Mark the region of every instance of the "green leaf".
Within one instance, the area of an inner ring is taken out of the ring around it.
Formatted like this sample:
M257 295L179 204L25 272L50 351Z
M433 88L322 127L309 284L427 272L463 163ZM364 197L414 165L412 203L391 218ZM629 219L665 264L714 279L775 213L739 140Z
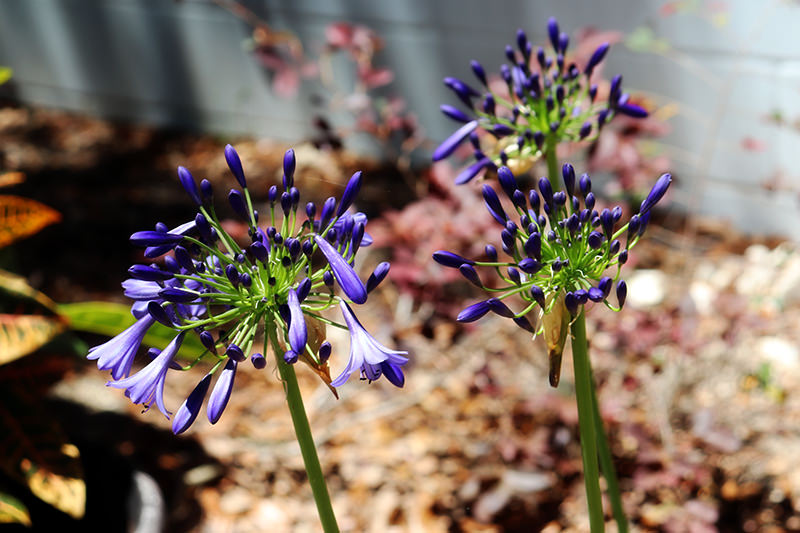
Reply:
M31 519L28 510L23 503L11 495L0 491L0 524L4 524L14 523L23 525L28 527L32 526Z
M69 442L58 423L41 399L41 391L37 389L36 376L22 377L19 371L10 372L7 365L0 373L0 469L12 479L27 486L34 496L79 520L85 512L86 492L79 452L76 446Z
M13 74L13 70L9 67L0 67L0 85L4 84L5 83L10 80Z
M131 315L129 305L106 302L81 302L76 303L57 305L57 312L68 319L71 329L110 336L115 336L136 322L135 318ZM175 336L175 331L156 322L144 337L143 344L163 350ZM184 358L193 359L206 350L196 335L186 335L178 355Z

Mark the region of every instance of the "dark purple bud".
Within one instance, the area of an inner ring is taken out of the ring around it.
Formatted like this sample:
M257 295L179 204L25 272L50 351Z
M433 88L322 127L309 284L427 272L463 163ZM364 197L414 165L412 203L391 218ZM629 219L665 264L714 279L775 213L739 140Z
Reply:
M544 309L546 306L546 302L544 293L542 288L536 285L533 285L530 290L530 294L533 299Z
M621 88L622 76L618 74L613 77L610 85L608 102L611 107L615 106L618 101L621 94Z
M585 121L587 122L584 122L579 131L579 139L582 140L586 138L591 134L592 128L592 123L589 121Z
M457 108L453 106L445 104L440 105L440 109L444 115L453 120L459 122L464 123L468 122L472 119Z
M547 177L541 177L538 183L539 185L539 190L546 205L551 206L553 205L553 193L550 181Z
M613 279L607 276L601 278L598 284L597 288L602 291L603 297L607 297L610 293L613 282Z
M294 177L296 166L296 157L293 149L290 149L285 152L283 160L283 184L285 190L291 188L294 182Z
M546 67L546 61L545 52L544 50L541 46L537 48L537 61L539 64L541 69L544 71Z
M498 258L497 250L496 249L493 245L489 244L488 243L485 247L485 253L489 262L496 262Z
M585 67L584 72L587 77L591 77L594 69L604 58L610 46L608 42L605 42L600 45L594 52L587 63Z
M473 72L480 82L485 86L489 85L488 84L484 68L482 66L479 62L473 60L469 63Z
M511 198L514 205L521 210L525 210L527 206L526 198L524 194L519 190L515 190ZM526 223L522 225L527 226L529 222L527 215L523 215L526 219Z
M273 185L268 189L268 199L272 207L275 203L277 201L278 195L278 191L277 186Z
M316 214L316 205L312 202L308 202L306 206L306 211L307 217L309 220L313 222Z
M159 291L159 296L167 301L177 303L187 303L196 300L199 295L192 291L176 288L167 287Z
M567 194L571 196L574 194L575 178L575 172L573 167L570 163L565 163L562 168L562 176L564 181Z
M210 204L213 202L213 188L211 183L206 179L202 179L200 183L200 188L202 199L205 203Z
M231 359L237 361L235 362L240 362L244 361L246 357L240 347L235 344L231 343L227 348L224 354Z
M483 185L482 191L485 203L490 213L495 220L502 225L505 226L508 217L505 212L495 191L489 185Z
M307 240L302 242L302 251L304 255L310 258L313 253L313 243L311 240Z
M514 317L513 320L518 326L527 331L531 333L535 333L535 330L529 320L524 316L519 317Z
M620 265L624 265L627 262L628 258L628 249L625 249L620 252L618 257L618 261Z
M600 217L600 221L607 239L611 240L613 232L614 223L613 216L610 210L606 208L601 212Z
M508 277L513 283L517 285L521 284L521 276L518 269L517 269L513 267L508 267L507 271Z
M545 139L543 132L539 131L538 131L533 134L533 139L538 149L541 150L543 147Z
M567 292L565 296L564 304L567 309L571 315L576 316L579 311L579 303L578 299L575 294L571 292Z
M553 200L556 207L561 207L565 205L566 203L567 197L565 192L563 191L559 191L553 194Z
M514 312L500 300L497 298L491 298L485 301L488 305L490 310L496 314L508 318L514 318Z
M506 195L509 199L513 199L514 192L518 190L518 183L510 169L506 166L502 166L497 170L498 180Z
M531 205L533 211L538 217L540 205L540 198L538 194L535 190L531 189L529 192L529 201Z
M620 244L619 240L615 239L610 243L610 247L609 249L611 257L615 255L619 252L620 248Z
M238 366L238 362L234 359L230 358L223 369L213 388L208 400L207 407L207 415L211 424L215 424L221 416L229 400L234 383L236 370Z
M502 64L500 68L500 72L501 76L505 83L510 86L512 79L511 70L508 65Z
M557 21L553 16L548 21L548 32L549 38L554 50L558 51L559 47L559 29Z
M533 232L528 238L524 244L524 249L527 255L538 260L541 260L541 235L537 232Z
M602 244L605 239L602 233L596 231L592 231L589 235L587 239L587 244L593 249L598 249Z
M200 340L204 347L211 353L215 355L217 354L216 348L216 344L213 338L213 336L210 332L203 330L199 335Z
M211 381L211 374L207 374L196 386L175 414L172 424L172 430L175 435L185 432L193 423L196 419L209 388Z
M490 115L495 115L496 107L495 99L491 93L487 93L484 98L482 104L482 108L484 112Z
M452 268L458 268L463 264L474 265L474 261L470 260L452 252L440 250L433 253L433 260L441 265Z
M492 129L492 133L498 138L505 137L512 134L516 131L508 126L504 124L498 124L493 125Z
M180 266L184 269L189 272L194 272L195 270L194 263L188 251L184 247L180 246L176 246L174 252L175 258Z
M337 217L343 215L352 204L360 189L362 180L362 171L357 171L352 176L348 182L342 195L336 214Z
M263 354L259 353L252 354L250 359L252 364L256 369L260 370L265 368L267 364L266 359Z
M590 192L586 195L584 203L586 209L590 211L594 209L595 203L595 198L594 194Z
M383 280L387 275L390 269L390 262L383 262L378 264L373 272L369 277L367 281L366 287L368 293L375 289Z
M472 322L481 318L489 312L490 308L488 301L482 301L471 305L461 311L458 315L456 319L459 322Z
M600 302L605 299L605 295L601 289L597 287L591 287L587 292L588 299L594 302Z
M626 104L621 104L616 107L615 111L620 114L628 116L634 118L646 118L648 114L647 110L635 104L625 103Z
M517 45L520 51L524 54L528 46L528 41L527 37L525 33L522 29L517 29L516 39Z
M482 158L466 168L456 177L455 182L458 185L464 184L470 181L474 178L485 168L494 166L491 160L487 158Z
M183 239L183 235L158 231L140 231L132 234L129 240L133 245L142 247L153 246L175 245Z
M198 190L194 180L190 172L184 166L179 166L177 171L179 179L183 187L197 205L201 205L202 201Z
M542 269L542 264L534 259L530 258L523 258L518 264L521 270L528 274L534 274Z
M579 180L579 187L583 196L587 196L591 191L592 186L591 185L591 180L588 174L584 173Z
M323 274L323 281L326 286L331 287L332 287L334 283L334 279L333 274L329 271L325 271Z
M295 187L290 187L289 192L292 204L292 209L295 211L299 203L299 190ZM256 215L257 217L257 212Z
M241 273L239 277L240 284L245 288L250 288L252 284L252 280L249 274L247 273Z
M280 198L280 202L281 208L285 216L289 216L288 215L292 208L292 203L290 194L287 192L283 192Z
M128 269L128 273L132 278L144 281L165 281L173 277L173 273L151 266L137 264L132 266Z
M670 185L672 179L670 174L663 174L657 181L646 198L642 203L640 207L640 213L647 213L663 197Z
M268 249L260 242L255 242L250 245L249 249L255 258L257 260L263 263L266 263L268 259Z
M238 286L240 280L239 273L237 269L234 265L230 264L225 267L225 274L229 281L234 287Z
M251 222L251 218L247 208L245 199L241 192L235 189L231 189L228 195L228 201L235 212L243 219L248 222Z
M174 326L172 322L167 314L165 310L158 302L154 301L150 301L147 305L147 311L150 316L161 324L171 328Z
M324 341L320 346L318 352L318 356L320 364L325 364L329 358L331 354L332 348L331 344L327 341Z
M638 232L638 236L642 236L646 230L648 224L650 219L650 211L648 211L641 213L640 226Z
M329 224L333 216L336 205L336 199L333 197L329 197L324 203L321 211L320 224L320 232L324 231Z
M516 61L516 57L514 49L509 45L505 45L505 54L507 58L512 64L517 62Z
M567 34L562 32L559 36L558 45L558 49L561 54L565 53L569 43L569 38Z
M510 255L514 255L514 251L516 246L516 243L514 235L506 229L501 230L501 243L502 241L504 251Z
M439 161L451 155L460 144L478 127L478 121L472 121L465 124L444 141L434 152L432 156L433 161Z
M589 89L589 97L591 102L594 102L596 98L598 88L597 84L592 84Z
M459 270L463 277L478 287L483 289L483 285L475 269L471 264L464 264L460 265Z
M246 188L246 182L244 173L240 159L238 154L231 144L227 144L224 150L225 158L229 168L242 188Z
M622 308L624 304L627 294L627 286L625 280L619 280L617 284L616 291L617 298L619 303L619 307Z

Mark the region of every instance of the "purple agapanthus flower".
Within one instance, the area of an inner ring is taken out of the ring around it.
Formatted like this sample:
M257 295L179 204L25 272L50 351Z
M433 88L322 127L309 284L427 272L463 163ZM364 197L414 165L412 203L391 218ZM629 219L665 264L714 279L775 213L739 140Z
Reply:
M331 382L332 386L337 387L343 385L354 372L360 372L363 377L371 381L377 380L382 374L395 386L400 387L404 386L404 377L401 367L408 362L408 352L391 350L381 344L365 330L347 303L342 300L340 307L350 334L350 356L346 367L338 377Z
M131 242L145 248L145 257L161 259L153 263L133 265L128 271L131 278L122 283L125 295L134 301L130 311L139 321L116 337L90 350L89 359L97 359L99 368L112 371L111 387L122 388L134 403L150 406L154 402L166 416L170 416L163 398L163 387L170 369L181 370L174 360L182 339L190 331L197 333L205 349L187 369L207 360L212 367L179 408L172 430L179 434L192 425L207 395L207 414L212 424L220 419L231 395L236 371L250 356L254 369L266 368L266 350L253 349L259 335L278 340L271 351L280 346L278 365L300 361L313 367L317 375L328 376L331 345L323 340L325 322L331 322L320 313L340 302L362 304L389 272L388 262L379 264L365 285L354 268L356 253L373 242L366 230L367 216L350 210L364 178L359 171L350 178L340 200L328 197L319 210L314 203L305 204L305 219L298 215L300 194L293 181L296 162L292 149L284 157L283 191L275 185L268 190L269 206L259 214L254 208L240 158L231 145L225 148L225 158L241 189L232 189L226 196L234 211L249 226L249 242L241 243L225 232L212 207L213 194L210 182L203 179L198 187L188 169L179 167L179 181L199 210L193 220L172 229L159 222L154 229L133 233ZM133 361L147 331L156 321L177 332L175 340L138 373L129 376ZM403 375L399 368L407 360L398 354L367 367L365 373L373 379L383 372L393 384L402 385ZM384 348L365 332L356 319L345 313L346 326L354 328L354 338L371 340L370 346ZM364 364L373 364L373 350ZM217 379L209 395L208 390L215 374ZM336 282L341 288L341 296L334 290Z
M599 101L595 72L609 51L609 43L601 43L583 67L568 62L567 51L569 40L565 33L560 33L555 19L549 19L548 30L555 28L557 36L550 43L552 48L533 47L522 30L517 31L516 48L506 45L505 54L508 62L499 67L503 83L493 84L480 63L472 61L471 66L480 90L459 79L448 77L443 81L467 110L447 104L440 106L444 115L461 125L433 151L432 160L437 161L450 157L458 147L470 141L475 162L467 166L456 178L456 184L466 183L488 169L509 166L519 171L529 168L534 161L563 142L593 140L605 125L619 114L641 119L647 116L647 110L630 102L630 94L622 92L620 75L611 79L608 100Z

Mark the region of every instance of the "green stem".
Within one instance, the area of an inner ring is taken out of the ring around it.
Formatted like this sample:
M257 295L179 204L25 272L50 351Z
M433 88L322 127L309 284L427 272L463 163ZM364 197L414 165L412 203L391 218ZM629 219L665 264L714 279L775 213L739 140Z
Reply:
M549 134L545 143L545 151L548 173L548 177L552 185L559 183L559 171L556 151L557 139L554 134ZM553 188L557 191L557 186Z
M282 353L274 328L269 328L268 336L273 348L279 373L283 382L287 401L295 431L309 481L318 511L324 533L339 533L338 527L312 435L309 423L304 407L294 368L283 360Z
M578 409L580 438L591 533L604 532L604 519L599 481L598 453L596 446L595 424L592 397L592 378L588 358L584 312L582 309L580 313L574 320L571 327L572 337L572 348L576 393Z
M591 363L587 357L587 362L589 366L592 389L592 398L593 416L595 424L596 439L598 446L600 467L607 484L607 491L610 501L614 518L617 524L619 533L628 533L628 525L622 504L621 493L619 488L619 484L602 418L601 417L596 393L596 389L591 368Z

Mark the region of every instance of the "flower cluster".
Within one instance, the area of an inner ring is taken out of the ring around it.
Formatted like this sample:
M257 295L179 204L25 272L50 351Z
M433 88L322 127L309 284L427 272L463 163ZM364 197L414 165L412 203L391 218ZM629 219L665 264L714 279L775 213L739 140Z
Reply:
M150 407L154 402L165 416L170 416L163 397L164 382L170 369L189 369L204 358L213 365L179 409L173 420L173 432L182 433L194 422L210 387L213 375L220 371L206 405L210 423L218 421L229 399L237 369L248 357L255 368L262 369L267 365L265 354L253 349L257 336L263 335L284 362L292 364L300 360L311 366L332 388L342 385L354 373L359 372L364 379L375 380L382 375L399 388L404 384L403 366L408 352L389 350L372 337L357 319L349 303L362 304L388 273L389 263L380 263L364 284L352 267L357 250L373 242L365 230L366 215L349 211L363 179L359 171L349 180L340 200L328 198L319 210L313 202L305 205L305 216L298 214L300 193L294 185L295 155L291 149L285 154L282 190L273 185L268 191L269 207L264 227L259 226L259 212L254 209L238 154L229 144L225 150L226 162L242 189L231 189L227 198L235 213L249 226L249 242L242 246L224 230L215 212L211 183L203 179L198 186L187 169L178 167L179 180L199 209L195 219L172 230L160 222L153 230L133 233L131 243L144 247L147 259L163 257L160 263L133 265L123 286L126 296L134 300L131 311L138 321L113 339L91 349L88 358L96 360L99 368L112 371L110 386L123 389L132 402ZM176 336L163 351L150 349L151 362L131 376L132 363L147 331L156 321L176 331ZM343 373L331 382L328 361L332 347L325 339L326 324L350 330L350 358ZM191 331L196 333L206 350L185 368L176 363L176 355L186 334ZM338 303L346 324L342 325L321 316L322 312ZM345 296L337 296L333 288L338 284Z
M612 78L606 99L598 97L598 85L592 81L593 73L608 52L609 43L601 44L582 68L567 62L568 34L559 31L557 20L551 18L548 23L548 33L554 55L548 55L542 46L535 49L522 30L517 30L517 51L510 45L506 46L505 53L509 63L501 65L500 73L503 83L498 92L480 63L472 60L471 69L487 93L483 94L460 79L448 77L444 81L469 111L465 111L450 105L441 105L441 111L448 117L463 124L434 151L433 160L438 161L447 158L468 138L474 149L475 162L463 170L456 179L457 184L467 183L487 168L495 169L502 165L513 167L518 173L527 170L536 159L555 149L559 142L585 140L593 140L604 126L619 114L639 118L647 117L646 110L630 102L628 94L622 92L620 74ZM494 141L482 143L478 132L486 132Z
M626 263L629 251L644 233L653 207L665 194L671 182L670 174L662 175L642 203L638 212L624 225L620 223L622 208L595 210L595 199L590 178L586 173L577 180L573 166L564 163L562 170L564 190L554 191L548 177L539 178L538 191L532 189L526 194L520 190L516 179L508 167L499 167L498 179L503 192L513 206L513 216L508 214L495 190L487 184L483 185L483 195L488 212L503 228L501 232L502 251L512 260L500 261L496 248L490 244L485 247L486 260L475 261L447 251L436 251L433 257L439 264L458 269L467 280L494 296L465 308L456 318L461 322L472 322L491 312L510 318L521 327L535 334L544 333L551 356L551 385L556 386L559 380L560 360L570 316L577 316L587 302L602 302L615 311L622 309L627 293L627 286L620 276L621 267ZM476 267L486 267L496 272L502 282L500 287L488 286L480 276ZM526 304L520 312L512 311L503 300L517 294ZM544 316L538 329L528 317L535 312ZM617 306L607 300L613 290L616 294Z

